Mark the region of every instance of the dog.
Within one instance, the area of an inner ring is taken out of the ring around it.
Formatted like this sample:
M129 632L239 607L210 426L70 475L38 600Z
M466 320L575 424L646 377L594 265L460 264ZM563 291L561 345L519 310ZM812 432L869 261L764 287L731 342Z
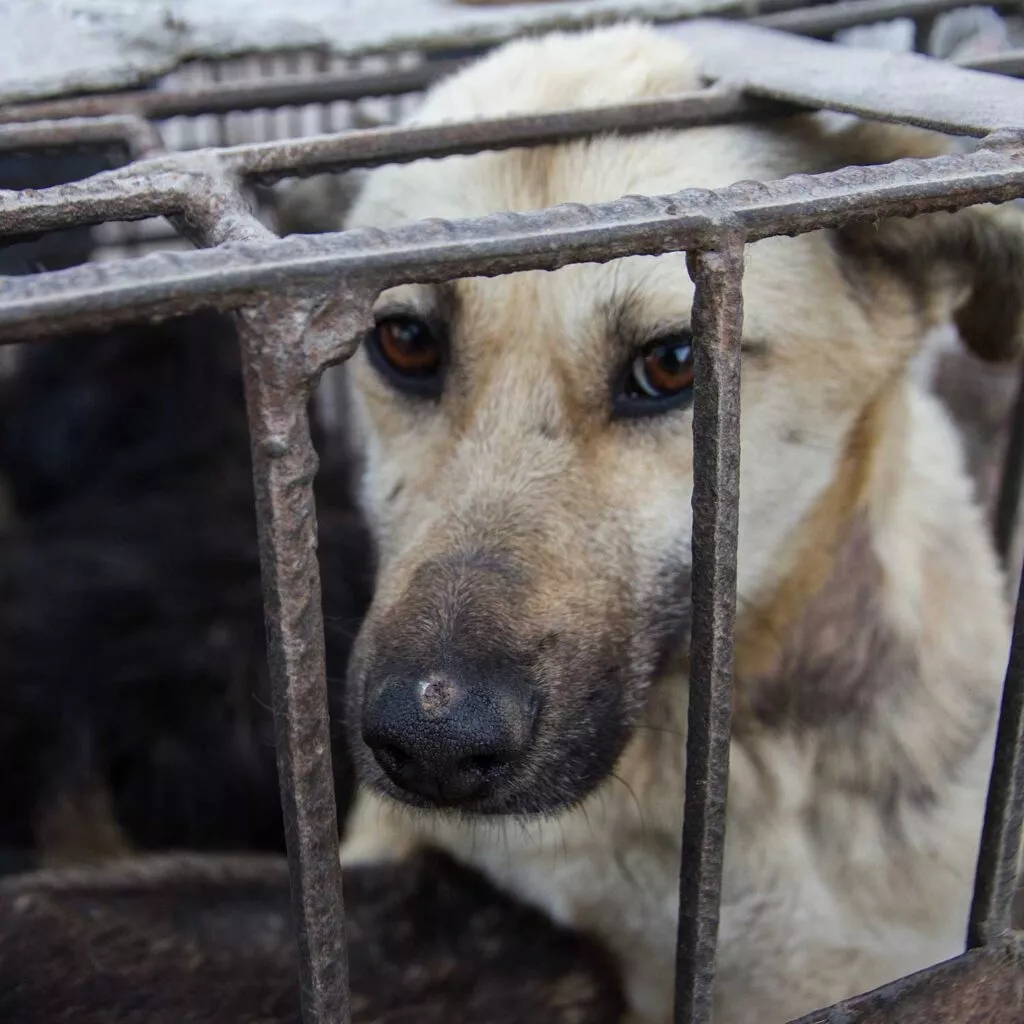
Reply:
M10 791L0 816L0 847L13 867L101 862L133 850L284 851L285 840L275 753L250 453L237 334L230 316L203 311L159 324L136 323L101 331L83 331L28 347L15 374L0 388L0 467L16 517L0 543L0 763ZM339 817L348 809L352 778L340 716L342 687L351 641L371 595L372 567L365 527L353 504L347 463L338 446L316 478L328 664L331 679L334 774ZM322 453L331 449L314 419L315 440Z
M377 589L349 663L346 723L360 787L341 852L345 865L400 859L430 844L481 870L499 886L608 944L622 968L632 1021L663 1024L671 1020L684 779L690 609L693 355L690 316L693 292L682 253L384 291L375 308L375 325L347 367L348 402L364 468L359 496L377 545ZM994 364L1019 352L1024 288L1024 233L1012 207L983 207L756 242L745 249L740 505L733 731L714 1015L719 1024L782 1022L962 952L1011 627L1003 580L951 415L910 370L928 334L952 322L969 351ZM354 229L659 194L944 153L945 139L914 129L806 114L755 124L713 126L415 162L370 172L346 221ZM700 88L700 61L678 39L639 24L513 42L431 89L412 123L425 124L636 101Z
M82 1024L133 1024L185 1020L193 1024L301 1024L298 958L290 912L288 867L283 858L175 854L137 857L97 867L35 872L0 880L0 1019L27 1024L47 1024L62 1019ZM518 1024L534 1020L562 1024L617 1024L624 1003L606 950L499 891L476 872L429 850L409 863L376 865L347 871L344 878L352 1019L355 1024Z

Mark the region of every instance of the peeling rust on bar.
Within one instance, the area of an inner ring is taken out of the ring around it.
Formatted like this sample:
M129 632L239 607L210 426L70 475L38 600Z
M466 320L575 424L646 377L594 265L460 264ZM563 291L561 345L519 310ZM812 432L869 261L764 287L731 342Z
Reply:
M743 315L742 298L743 250L742 232L733 227L718 250L688 254L689 271L696 287L692 318L695 347L694 449L692 559L692 625L688 722L676 980L675 1021L679 1024L711 1024L728 780L733 664L733 635L735 615L740 443L740 345Z

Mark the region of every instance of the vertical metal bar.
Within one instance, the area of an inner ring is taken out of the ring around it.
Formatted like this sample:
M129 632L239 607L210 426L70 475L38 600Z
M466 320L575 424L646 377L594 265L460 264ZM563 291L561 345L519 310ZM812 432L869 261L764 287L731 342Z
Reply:
M332 772L320 580L316 553L317 527L312 485L318 459L311 443L307 406L310 391L301 366L307 307L295 298L273 297L239 315L245 385L251 441L277 753L291 882L292 906L297 935L303 1019L306 1024L349 1024L348 969L336 807Z
M968 932L968 949L994 943L1005 937L1011 930L1011 910L1016 887L1024 809L1024 575L1022 575L998 728Z
M994 522L994 534L996 549L1003 565L1007 566L1013 549L1018 520L1022 481L1024 474L1024 364L1022 364L1008 442L1004 456Z
M696 290L691 320L695 345L694 458L692 556L692 626L686 774L676 978L675 1017L676 1024L710 1024L723 858L731 717L739 483L740 343L743 316L742 305L743 244L737 239L719 250L688 254L688 265Z

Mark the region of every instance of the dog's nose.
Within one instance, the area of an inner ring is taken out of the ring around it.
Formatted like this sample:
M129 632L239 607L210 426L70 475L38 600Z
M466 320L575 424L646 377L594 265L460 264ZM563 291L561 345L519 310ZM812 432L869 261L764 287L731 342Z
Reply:
M531 738L534 714L532 702L516 687L483 683L465 686L445 674L433 674L422 680L389 680L364 709L362 728L364 740L389 778L400 788L439 805L450 805L487 798L513 771Z

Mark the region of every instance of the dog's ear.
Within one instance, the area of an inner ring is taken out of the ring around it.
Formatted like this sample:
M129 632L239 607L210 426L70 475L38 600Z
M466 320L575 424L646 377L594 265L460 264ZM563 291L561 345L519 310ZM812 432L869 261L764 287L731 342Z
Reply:
M979 205L951 213L941 212L910 218L892 218L845 228L836 233L839 250L853 272L890 284L897 280L908 288L926 326L952 318L969 349L989 363L1012 359L1024 348L1024 208L1010 202L1001 206ZM950 152L955 144L933 132L863 121L836 137L842 164L876 164L904 157L926 158Z
M292 234L311 234L342 231L350 210L362 187L366 174L360 171L351 171L340 174L321 174L282 189L274 204L275 210L274 222L277 233L283 237Z

